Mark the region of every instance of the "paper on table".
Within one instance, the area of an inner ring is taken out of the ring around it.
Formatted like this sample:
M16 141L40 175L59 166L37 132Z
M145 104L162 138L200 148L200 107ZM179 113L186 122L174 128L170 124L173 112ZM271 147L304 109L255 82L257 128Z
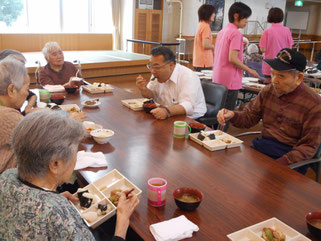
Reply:
M79 151L77 154L77 160L76 165L74 170L77 170L82 169L88 167L106 167L107 165L107 163L104 155L102 152L90 153L92 152Z
M199 227L186 218L183 214L181 216L165 221L157 223L150 225L150 230L156 240L157 241L174 241L181 240L183 239L192 237L192 233L198 231Z
M44 88L50 92L61 92L65 91L64 86L60 85L45 85Z

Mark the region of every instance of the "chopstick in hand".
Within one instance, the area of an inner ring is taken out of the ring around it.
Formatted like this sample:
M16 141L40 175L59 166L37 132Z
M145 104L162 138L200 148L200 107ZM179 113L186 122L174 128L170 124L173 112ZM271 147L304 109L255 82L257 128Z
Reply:
M134 191L136 189L133 188L127 192L126 195L126 199L131 198L129 197L128 197L130 193Z
M225 125L218 124L217 130L223 131L225 126ZM223 111L223 118L224 116L225 115L227 110L224 108Z

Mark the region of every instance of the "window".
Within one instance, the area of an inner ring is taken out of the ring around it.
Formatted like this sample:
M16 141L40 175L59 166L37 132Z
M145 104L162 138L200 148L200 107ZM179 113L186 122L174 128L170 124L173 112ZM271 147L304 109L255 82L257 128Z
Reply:
M63 22L62 32L75 33L84 33L89 32L89 21L88 23L89 17L88 4L88 0L64 0L62 5L63 15L62 20L63 18L62 24Z
M4 16L5 10L1 11L0 8L0 32L5 33L111 33L113 28L112 21L111 0L7 0L7 9L10 9L8 16ZM20 1L22 6L16 7L19 1Z

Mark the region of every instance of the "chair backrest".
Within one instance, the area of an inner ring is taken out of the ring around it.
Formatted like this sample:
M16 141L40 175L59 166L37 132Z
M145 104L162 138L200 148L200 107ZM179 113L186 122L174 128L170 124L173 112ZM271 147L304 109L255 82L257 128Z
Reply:
M313 158L319 158L321 155L321 143L320 145L317 152L316 153Z
M223 85L211 82L212 81L207 81L203 80L201 82L207 107L207 112L204 117L216 117L216 116L218 112L224 105L226 100L227 94L228 89Z

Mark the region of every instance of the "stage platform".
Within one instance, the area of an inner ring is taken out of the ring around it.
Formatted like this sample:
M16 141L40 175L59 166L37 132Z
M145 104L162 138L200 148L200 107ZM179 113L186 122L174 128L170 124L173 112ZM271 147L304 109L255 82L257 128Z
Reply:
M140 74L146 77L150 77L150 72L147 68L146 65L149 61L150 56L141 54L132 53L116 50L114 51L64 51L65 61L73 62L79 60L81 64L82 76L89 82L97 82L114 83L131 80L135 81L136 77ZM32 83L36 83L35 76L35 71L37 67L36 61L40 61L41 65L45 66L47 63L42 53L40 52L25 52L23 54L27 60L26 65Z

